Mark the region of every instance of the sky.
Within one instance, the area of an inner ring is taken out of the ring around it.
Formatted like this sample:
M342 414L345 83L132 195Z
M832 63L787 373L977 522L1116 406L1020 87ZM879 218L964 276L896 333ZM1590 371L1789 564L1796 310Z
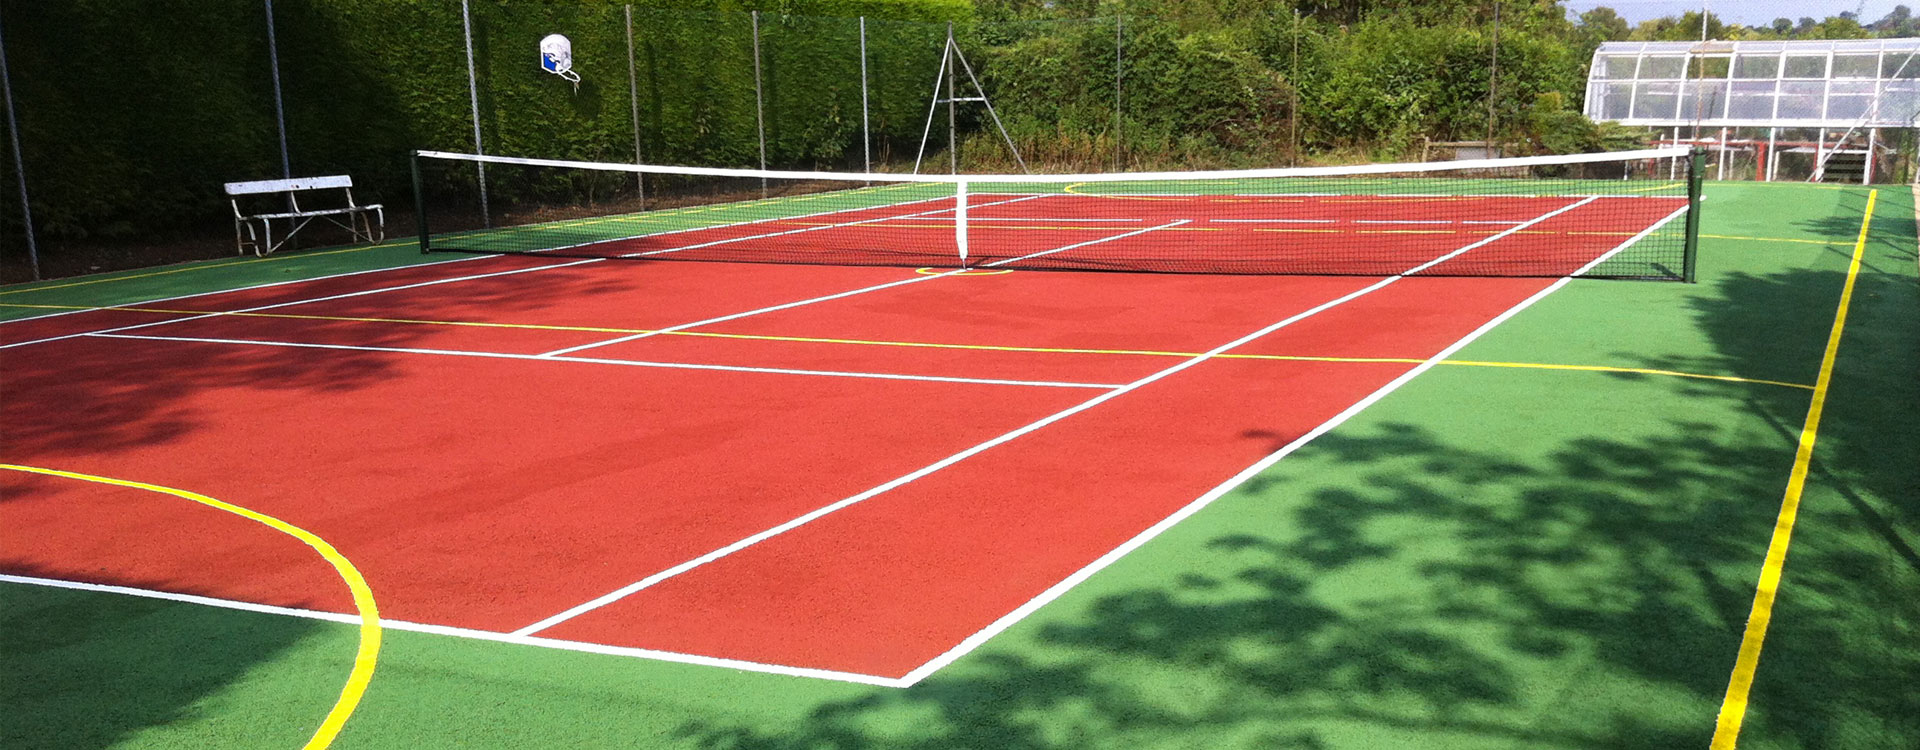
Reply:
M1825 18L1846 11L1860 9L1861 23L1868 23L1883 17L1898 3L1920 8L1920 1L1914 0L1775 0L1704 0L1708 10L1724 21L1751 26L1769 24L1774 18L1785 17L1796 20L1801 17ZM1700 9L1702 0L1568 0L1564 3L1576 14L1598 6L1610 6L1631 23Z

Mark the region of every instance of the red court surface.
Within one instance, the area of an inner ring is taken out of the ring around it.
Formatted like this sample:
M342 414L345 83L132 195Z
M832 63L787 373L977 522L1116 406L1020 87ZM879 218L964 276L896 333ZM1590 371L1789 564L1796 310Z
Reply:
M490 257L0 324L8 395L0 404L7 462L187 489L282 519L326 539L365 574L385 618L483 637L895 685L912 684L1214 495L1239 474L1375 398L1425 360L1441 354L1556 283L1548 279L1309 277L1045 273L943 275L897 269ZM165 495L0 471L0 573L131 587L336 613L353 611L334 573L298 543L233 516ZM1591 243L1596 258L1620 243L1617 226ZM1390 358L1374 362L1305 361L1288 357ZM1499 239L1457 256L1503 251Z

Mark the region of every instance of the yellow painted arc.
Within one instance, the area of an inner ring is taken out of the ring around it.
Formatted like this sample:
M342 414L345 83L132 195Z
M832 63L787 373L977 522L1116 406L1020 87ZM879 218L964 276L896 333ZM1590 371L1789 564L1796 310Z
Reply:
M0 469L52 476L137 489L170 495L205 505L255 521L293 537L313 548L336 570L351 592L360 621L358 646L353 667L338 699L304 747L308 750L322 750L329 747L359 703L374 673L381 644L382 631L376 603L369 586L355 567L329 543L308 531L270 516L193 492L144 483L52 469L0 463Z
M1870 191L1861 225L1799 439L1794 462L1767 549L1754 598L1710 744L1711 750L1734 750L1750 701L1750 694L1780 583L1811 461L1855 285L1863 263L1863 257L1878 191Z

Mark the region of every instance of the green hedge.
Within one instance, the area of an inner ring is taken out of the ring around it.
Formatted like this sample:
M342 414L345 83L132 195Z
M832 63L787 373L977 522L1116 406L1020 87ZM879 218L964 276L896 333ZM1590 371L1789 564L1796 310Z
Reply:
M51 249L67 242L140 241L219 226L226 215L221 182L277 177L281 168L262 0L0 0L37 232ZM473 141L459 0L276 0L275 13L291 170L298 174L349 173L363 186L362 197L407 205L407 152L417 148L472 151ZM625 4L608 0L561 2L471 0L482 136L489 153L627 161L635 157L627 70ZM963 0L821 0L765 4L761 19L770 163L780 166L844 165L859 155L858 15L869 14L877 126L889 142L907 139L910 104L938 61L937 39L945 19L967 20L972 8ZM750 24L745 3L717 2L665 8L633 6L643 156L651 162L741 166L757 165ZM582 82L578 90L538 68L537 40L549 32L569 35ZM0 199L0 241L10 253L22 244L16 195L8 189Z
M1013 9L958 0L715 0L632 8L641 159L656 163L751 167L759 163L750 10L759 9L767 162L777 167L848 169L861 166L859 20L868 15L868 90L877 162L910 163L921 139L948 21L1021 151L1049 169L1140 167L1248 166L1294 162L1293 123L1305 152L1361 150L1378 156L1406 156L1418 139L1471 140L1486 134L1490 30L1473 11L1415 4L1337 24L1345 11L1296 16L1291 8L1251 5L1214 13L1204 0L1189 0L1193 16L1065 18L1058 13L1151 10L1074 1ZM52 242L143 239L174 230L204 230L225 221L220 182L278 176L279 162L262 0L0 0L39 231ZM405 153L414 148L471 151L473 146L459 0L275 0L291 167L296 174L349 173L365 186L363 195L403 209L409 201ZM482 136L488 153L624 161L636 158L627 62L626 5L610 0L471 0ZM1558 148L1604 141L1575 111L1587 49L1562 17L1531 10L1514 12L1499 38L1500 82L1493 104L1500 137ZM966 169L1011 169L1005 149L977 106L960 110ZM573 43L579 89L537 68L537 40L547 33L566 33ZM0 191L0 242L19 245L18 211L9 190ZM931 128L930 169L943 169L946 119L941 112ZM1122 63L1115 68L1116 22L1121 24ZM1122 87L1119 118L1114 110L1115 75Z

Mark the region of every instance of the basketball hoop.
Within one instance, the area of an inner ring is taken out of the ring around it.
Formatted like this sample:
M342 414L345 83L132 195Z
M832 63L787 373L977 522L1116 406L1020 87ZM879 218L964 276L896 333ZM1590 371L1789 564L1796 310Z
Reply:
M571 42L566 36L559 34L551 34L540 40L539 45L542 69L559 76L572 84L576 94L582 78L572 70Z

